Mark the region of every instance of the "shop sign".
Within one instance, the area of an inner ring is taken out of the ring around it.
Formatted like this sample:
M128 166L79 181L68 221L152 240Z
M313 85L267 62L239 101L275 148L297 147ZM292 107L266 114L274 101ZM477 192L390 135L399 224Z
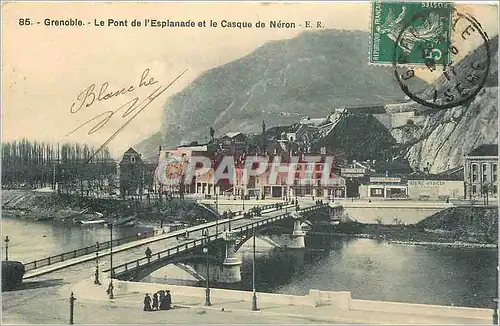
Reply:
M370 177L370 182L373 183L399 183L401 182L401 178L397 177Z

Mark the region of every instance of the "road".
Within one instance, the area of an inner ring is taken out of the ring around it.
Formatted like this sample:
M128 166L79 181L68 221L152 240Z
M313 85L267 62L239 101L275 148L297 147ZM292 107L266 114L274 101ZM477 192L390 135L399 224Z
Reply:
M200 225L188 229L196 229L198 230L189 232L189 239L183 239L177 240L174 235L184 231L177 231L120 245L113 250L113 266L117 266L135 260L140 259L145 257L145 251L148 246L151 249L153 257L155 253L180 244L186 243L194 239L202 238L202 229L208 229L210 234L215 234L217 228L213 222L205 223L212 226L207 227ZM62 267L74 263L78 263L76 265L65 267L57 271L53 271L48 274L36 276L36 280L42 277L45 279L60 278L64 280L80 280L94 274L95 268L95 254L90 254L38 269L38 272L42 273L50 270L50 268ZM265 214L263 217L255 217L250 219L238 218L234 219L230 222L232 227L244 226L252 223L256 221L283 214L285 209L281 210L275 210ZM99 260L100 270L106 270L110 268L109 250L104 250L99 252ZM218 226L218 231L222 232L225 226L229 230L229 220L221 220ZM24 276L31 279L37 270L33 270ZM121 247L123 251L116 252ZM294 205L289 205L290 209Z

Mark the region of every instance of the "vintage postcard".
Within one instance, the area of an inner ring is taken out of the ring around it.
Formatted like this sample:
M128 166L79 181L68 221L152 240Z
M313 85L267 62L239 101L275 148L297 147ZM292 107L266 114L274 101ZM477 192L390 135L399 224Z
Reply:
M382 1L338 2L2 2L2 129L1 188L2 324L482 324L498 324L498 48L499 2Z

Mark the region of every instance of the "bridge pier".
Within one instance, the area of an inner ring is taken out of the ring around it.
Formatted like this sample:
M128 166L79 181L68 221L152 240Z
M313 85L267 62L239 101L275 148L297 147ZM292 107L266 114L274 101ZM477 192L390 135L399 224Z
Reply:
M225 239L226 251L225 257L222 265L222 269L219 281L222 283L236 283L241 281L241 266L242 262L240 257L236 254L236 241L237 237L236 234L226 233Z
M301 248L305 248L305 235L306 233L302 230L301 221L298 213L294 212L295 213L291 215L294 219L294 225L293 232L292 232L290 245L287 247L296 249Z

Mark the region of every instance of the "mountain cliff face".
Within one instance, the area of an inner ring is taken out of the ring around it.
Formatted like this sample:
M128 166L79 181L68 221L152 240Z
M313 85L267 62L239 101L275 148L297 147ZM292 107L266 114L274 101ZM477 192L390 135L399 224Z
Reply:
M334 108L365 106L404 102L404 94L395 81L392 68L367 65L366 49L368 42L368 33L353 31L328 30L328 31L304 33L293 39L268 43L245 57L208 71L196 79L185 89L168 100L166 107L163 130L137 145L136 149L146 157L155 157L159 146L176 146L182 141L203 141L208 139L210 126L214 127L217 137L229 132L238 131L246 133L260 131L262 121L266 121L267 126L292 125L304 116L327 116ZM403 126L388 130L369 116L362 118L347 117L345 121L340 121L336 130L325 138L316 140L351 159L382 159L404 156L414 168L422 169L427 166L431 173L437 173L461 165L465 154L481 144L497 143L498 134L498 36L491 40L492 59L488 81L485 86L471 102L451 109L423 112ZM485 58L484 48L479 48L461 61L457 69L467 69L472 61L479 62ZM416 89L428 88L428 92L433 92L435 86L416 79ZM408 106L420 112L428 109L415 103ZM443 80L436 80L437 88L444 87ZM364 128L364 123L368 123L372 127Z
M459 166L463 164L463 157L476 147L482 144L493 144L498 142L498 35L490 40L491 50L491 62L490 71L485 86L471 102L451 109L425 113L412 123L399 128L392 129L391 133L398 142L406 145L406 156L413 167L420 169L428 166L431 173L438 173ZM457 66L457 70L470 68L471 62L485 62L485 56L484 48L480 47L460 62ZM440 88L443 83L443 77L435 82ZM416 110L422 108L415 105Z
M391 68L368 65L367 55L368 33L357 31L330 30L318 32L307 32L293 39L268 43L247 56L206 72L194 81L185 89L171 98L165 106L164 140L166 144L177 145L181 140L190 141L194 140L201 141L208 138L209 128L212 124L218 136L231 131L251 132L259 131L263 119L268 126L279 125L289 125L296 122L303 116L326 116L335 107L393 103L404 100L404 94L399 88L393 77ZM427 84L420 80L423 89Z
M498 87L491 87L482 90L478 96L468 106L461 106L437 112L431 115L426 116L422 122L391 130L391 134L400 142L408 145L406 154L411 166L422 170L428 164L431 173L438 173L458 166L463 164L463 157L473 149L482 144L490 144L497 143L498 135L498 113L497 102Z

